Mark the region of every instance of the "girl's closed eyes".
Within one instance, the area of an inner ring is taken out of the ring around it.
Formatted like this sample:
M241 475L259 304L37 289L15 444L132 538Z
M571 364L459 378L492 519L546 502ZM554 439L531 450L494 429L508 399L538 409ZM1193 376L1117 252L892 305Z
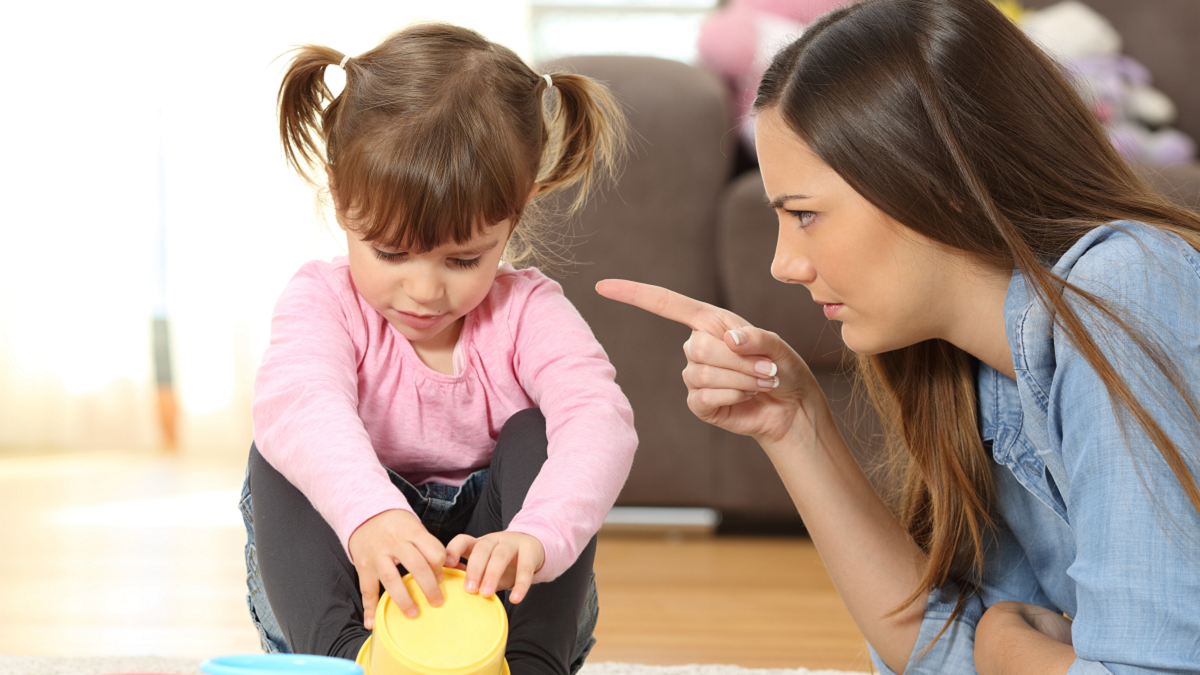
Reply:
M390 262L397 263L406 260L408 256L407 252L392 252L386 251L373 247L373 252L376 258L385 262ZM469 258L452 257L448 258L449 263L457 267L467 269L473 269L478 267L483 256L476 256Z

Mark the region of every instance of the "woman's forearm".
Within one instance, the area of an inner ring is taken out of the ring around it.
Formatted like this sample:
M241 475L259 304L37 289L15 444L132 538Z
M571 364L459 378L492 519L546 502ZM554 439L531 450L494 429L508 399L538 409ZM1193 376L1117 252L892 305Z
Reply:
M888 617L918 586L925 557L885 505L848 448L836 426L827 404L822 400L805 409L814 411L807 423L799 419L786 436L776 440L759 439L788 490L839 593L860 630L885 663L898 674L904 670L916 642L923 617L926 599L925 593L900 613Z

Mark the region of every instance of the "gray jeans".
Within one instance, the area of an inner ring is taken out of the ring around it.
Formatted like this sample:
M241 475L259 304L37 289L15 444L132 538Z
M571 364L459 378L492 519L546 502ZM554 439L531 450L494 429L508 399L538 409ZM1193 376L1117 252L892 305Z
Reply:
M246 559L249 609L265 651L326 655L354 659L369 633L363 626L363 610L356 572L331 528L297 489L263 459L255 446L251 446L241 504L247 531ZM461 532L476 536L505 529L522 506L526 494L546 458L545 420L537 409L516 413L502 429L490 467L473 473L460 487L431 483L415 487L389 469L389 475L432 535L445 543ZM510 620L506 657L514 675L539 674L567 675L578 671L595 642L593 631L599 614L593 568L596 541L594 537L573 565L554 581L534 585L520 605L508 603L506 591L500 594Z

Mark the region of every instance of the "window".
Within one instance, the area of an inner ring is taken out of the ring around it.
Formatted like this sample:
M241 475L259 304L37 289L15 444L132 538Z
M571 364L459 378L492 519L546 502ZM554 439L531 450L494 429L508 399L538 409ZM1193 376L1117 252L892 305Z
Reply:
M696 46L701 23L718 4L718 0L531 0L533 57L536 62L570 55L599 54L649 55L686 62L696 62Z

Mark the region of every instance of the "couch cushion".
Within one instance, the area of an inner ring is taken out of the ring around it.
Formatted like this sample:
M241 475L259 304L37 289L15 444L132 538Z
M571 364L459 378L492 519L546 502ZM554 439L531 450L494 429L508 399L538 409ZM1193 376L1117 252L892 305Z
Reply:
M732 164L732 125L724 86L713 74L681 63L649 57L590 56L572 58L542 65L549 73L562 68L607 82L626 107L633 134L631 156L615 187L601 190L570 225L576 264L559 276L565 292L591 326L617 370L617 380L632 404L640 443L633 470L618 502L627 505L708 506L717 487L717 467L711 456L723 432L695 418L686 405L687 393L680 374L686 363L681 346L691 333L688 328L597 295L593 285L604 278L624 278L664 286L711 304L719 301L713 235L718 196L728 179Z

